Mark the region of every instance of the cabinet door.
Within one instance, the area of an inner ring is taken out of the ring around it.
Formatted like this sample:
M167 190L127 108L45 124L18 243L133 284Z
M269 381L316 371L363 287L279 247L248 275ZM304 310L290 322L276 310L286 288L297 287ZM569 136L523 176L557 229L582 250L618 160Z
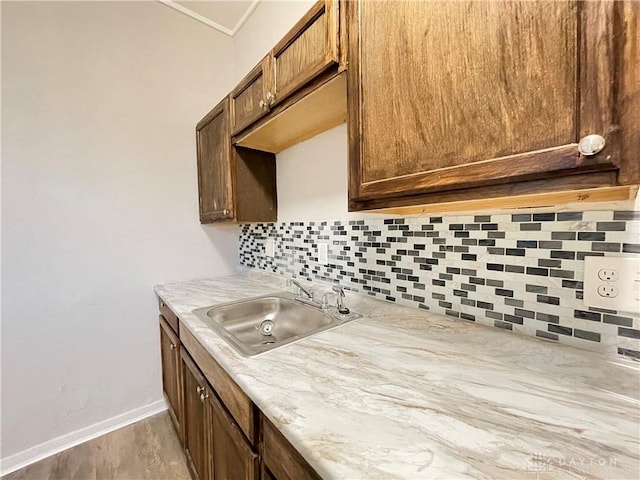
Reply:
M183 440L182 421L182 374L180 362L180 341L162 315L159 315L160 327L162 371L163 388L168 404L170 416L175 426L181 440Z
M271 70L271 57L267 56L245 77L231 93L232 123L232 133L235 134L242 130L266 114L269 110L270 104L273 100Z
M315 471L299 453L267 418L261 415L261 421L263 438L262 447L262 454L264 471L267 478L271 477L280 480L319 480L320 476Z
M210 414L212 421L213 463L213 479L218 480L258 480L258 456L252 449L243 435L238 425L226 411L215 395L211 395L208 402Z
M233 160L229 130L229 101L227 97L199 122L196 128L197 148L197 157L200 223L207 223L234 218L233 191L233 181L232 177L233 165Z
M273 65L275 84L275 96L273 104L280 102L296 90L306 84L325 69L338 63L338 0L319 0L311 9L276 46L273 51Z
M591 173L596 182L614 178L618 160L612 82L615 69L613 55L614 2L538 1L508 1L378 2L347 2L349 30L349 80L350 192L351 207L357 209L359 200L470 190L491 185L502 185L507 195L517 191L505 184L544 180L541 188L571 189L570 175ZM600 155L584 156L578 152L578 140L589 133L606 137L607 145Z
M184 384L184 447L190 468L196 480L208 480L210 459L209 450L209 423L208 412L205 406L208 393L205 380L198 368L193 362L183 347L181 351L183 368Z

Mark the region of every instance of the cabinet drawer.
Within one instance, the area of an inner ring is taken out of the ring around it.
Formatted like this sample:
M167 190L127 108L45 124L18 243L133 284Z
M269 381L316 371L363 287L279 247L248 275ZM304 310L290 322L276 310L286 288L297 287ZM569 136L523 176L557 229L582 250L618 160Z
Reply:
M165 320L171 327L176 335L180 334L179 333L179 322L178 318L171 310L165 302L160 298L158 298L159 302L159 309L162 316Z
M182 328L180 338L182 345L186 348L232 416L251 443L255 443L257 439L255 407L251 400L199 342L187 328Z
M269 111L269 102L271 98L267 99L267 94L272 82L269 74L271 61L268 55L245 77L231 93L232 133L235 134L263 116Z
M261 419L263 436L263 461L266 467L272 475L279 480L320 480L320 477L306 461L264 415L261 415Z
M275 104L283 100L296 90L304 85L330 66L338 64L338 0L320 0L312 8L273 49L273 66L275 81Z

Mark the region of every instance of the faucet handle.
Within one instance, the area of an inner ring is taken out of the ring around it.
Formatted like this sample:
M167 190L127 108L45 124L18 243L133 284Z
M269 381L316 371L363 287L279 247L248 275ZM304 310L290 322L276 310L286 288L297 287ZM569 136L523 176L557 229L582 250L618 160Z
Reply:
M301 294L301 290L300 286L296 282L291 279L287 279L286 282L286 286L288 287L292 287L293 285L296 289L296 295L300 295Z
M345 296L344 289L339 285L333 285L332 290L336 293L337 301L337 307L338 313L345 315L349 314L350 310L344 306L344 300Z
M328 298L329 300L329 296L331 296L334 294L330 292L322 295L321 302L321 308L324 310L326 310L330 308Z

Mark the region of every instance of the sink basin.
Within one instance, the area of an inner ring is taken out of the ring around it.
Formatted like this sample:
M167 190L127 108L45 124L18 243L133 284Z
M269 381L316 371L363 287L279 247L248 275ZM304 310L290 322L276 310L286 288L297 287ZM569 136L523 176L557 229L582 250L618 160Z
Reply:
M194 309L193 314L218 333L240 353L246 356L253 356L283 346L312 335L338 326L360 317L358 314L339 315L335 309L322 310L295 300L293 294L285 292L209 307Z

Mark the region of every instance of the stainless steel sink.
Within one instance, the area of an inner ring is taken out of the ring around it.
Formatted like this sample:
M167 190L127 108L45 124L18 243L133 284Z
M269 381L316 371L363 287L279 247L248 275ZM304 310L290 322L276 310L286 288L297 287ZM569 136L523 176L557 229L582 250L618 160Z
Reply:
M192 312L206 324L217 332L240 353L246 356L253 356L283 346L312 335L338 326L360 317L358 314L341 315L334 308L324 310L296 301L294 295L288 292L274 294L210 307L197 308Z

